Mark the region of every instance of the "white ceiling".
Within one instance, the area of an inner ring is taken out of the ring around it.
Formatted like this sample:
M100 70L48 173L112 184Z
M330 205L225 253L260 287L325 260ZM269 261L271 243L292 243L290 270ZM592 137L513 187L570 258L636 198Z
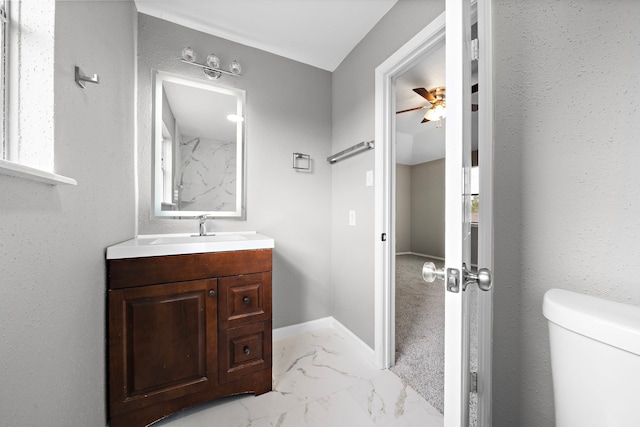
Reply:
M170 21L188 27L333 72L349 53L391 8L398 0L179 0L134 0L139 12Z
M237 134L237 124L228 120L227 115L237 113L237 100L235 95L218 91L213 86L207 90L191 85L187 81L179 83L163 81L163 87L172 113L180 127L181 133L184 139L196 137L226 141L235 141Z
M412 165L443 158L445 154L445 135L446 119L441 127L437 128L435 122L421 123L426 109L396 114L396 129L398 134L396 140L396 155L398 163ZM428 90L440 86L445 86L445 46L443 45L431 52L421 61L396 79L396 111L422 106L430 107L430 103L412 90L422 87Z

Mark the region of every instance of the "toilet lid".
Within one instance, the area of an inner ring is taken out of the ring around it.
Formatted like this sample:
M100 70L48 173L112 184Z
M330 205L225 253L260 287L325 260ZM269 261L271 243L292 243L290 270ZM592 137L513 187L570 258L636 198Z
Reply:
M640 307L624 304L560 289L551 289L545 293L543 304L543 314L550 321L564 328L615 347L640 355Z

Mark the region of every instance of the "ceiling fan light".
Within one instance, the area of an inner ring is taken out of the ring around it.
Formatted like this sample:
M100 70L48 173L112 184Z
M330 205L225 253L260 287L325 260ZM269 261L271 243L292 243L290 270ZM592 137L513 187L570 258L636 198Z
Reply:
M427 111L424 117L427 120L431 121L435 121L443 119L446 117L446 110L442 105L438 104L433 106L429 109Z

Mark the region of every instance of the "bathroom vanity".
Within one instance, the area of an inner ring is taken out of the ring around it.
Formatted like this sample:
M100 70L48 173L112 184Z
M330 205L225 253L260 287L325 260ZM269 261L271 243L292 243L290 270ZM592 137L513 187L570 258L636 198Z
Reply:
M272 349L272 317L271 296L273 240L255 233L231 233L212 236L171 235L143 236L107 249L108 290L108 349L109 415L111 427L125 426L130 427L144 426L187 407L216 398L243 393L261 394L271 390Z

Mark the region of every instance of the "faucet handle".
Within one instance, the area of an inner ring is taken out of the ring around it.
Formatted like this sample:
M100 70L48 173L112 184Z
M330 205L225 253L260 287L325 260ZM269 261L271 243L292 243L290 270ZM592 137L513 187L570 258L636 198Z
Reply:
M199 221L199 236L205 236L206 234L206 224L207 216L206 214L198 217Z

